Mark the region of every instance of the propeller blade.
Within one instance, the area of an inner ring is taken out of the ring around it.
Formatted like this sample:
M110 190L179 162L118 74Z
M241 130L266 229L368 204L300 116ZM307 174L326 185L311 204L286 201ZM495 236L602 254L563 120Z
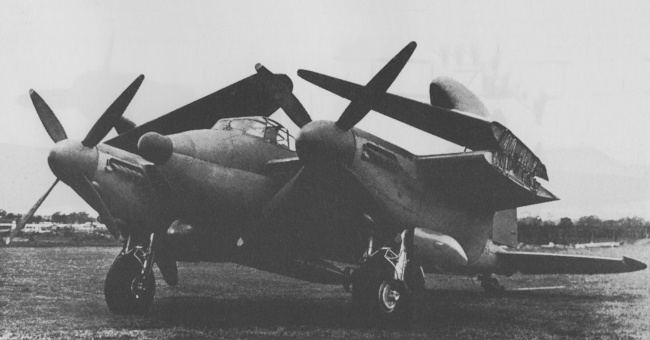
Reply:
M68 138L65 131L59 120L51 109L37 92L32 89L28 92L39 117L48 134L55 143Z
M137 91L144 78L144 75L139 75L133 82L108 108L91 129L83 141L82 144L87 147L93 147L100 143L101 141L110 131L116 124L119 117L121 117Z
M11 230L9 236L5 239L5 243L8 245L11 241L18 233L18 232L24 228L28 220L32 218L36 211L47 197L59 181L58 177L51 186L46 192L36 203L21 220L20 220L15 229Z
M366 86L369 89L373 92L386 92L392 84L410 58L417 46L416 42L411 42L405 47L393 58L370 80Z
M349 130L365 117L370 110L373 100L374 93L385 93L392 84L410 58L417 45L415 42L411 42L404 48L392 59L368 82L360 96L354 99L348 106L335 125L344 130Z
M374 101L376 96L386 92L399 74L413 53L417 45L415 42L411 42L405 47L392 59L360 90L353 90L354 95L351 102L336 123L336 126L343 130L347 131L356 125L370 110ZM334 78L313 72L304 70L299 70L298 75L302 78L318 86L325 88L330 91L339 94L340 92L349 93L350 89L349 85ZM338 88L342 86L345 88Z
M300 128L313 120L300 102L286 85L278 80L275 75L262 65L258 63L255 67L257 72L260 76L263 83L267 91L272 94L275 100L294 123Z
M101 219L111 234L118 240L120 233L110 212L106 206L103 200L90 181L87 177L82 175L80 178L75 178L75 181L70 181L68 184L94 209L98 212Z

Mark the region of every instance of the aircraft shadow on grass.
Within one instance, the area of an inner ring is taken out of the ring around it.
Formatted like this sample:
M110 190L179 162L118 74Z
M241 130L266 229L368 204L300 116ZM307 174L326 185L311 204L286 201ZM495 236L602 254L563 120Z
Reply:
M359 313L354 304L344 299L326 299L320 300L286 297L235 299L207 298L203 296L192 296L188 297L162 297L157 300L152 309L149 318L162 322L167 326L181 325L191 327L227 328L250 327L306 326L329 328L358 329L386 329L403 328L404 324L385 323L382 319ZM559 302L564 304L606 302L623 302L631 299L627 295L609 296L552 291L506 291L500 296L491 296L478 291L440 290L427 290L419 314L405 326L420 329L435 329L482 324L506 323L513 325L526 314L538 317L545 306L551 311L556 309ZM539 308L532 308L527 312L522 308L510 308L513 302L508 300L528 300L541 303ZM502 307L495 307L495 302Z

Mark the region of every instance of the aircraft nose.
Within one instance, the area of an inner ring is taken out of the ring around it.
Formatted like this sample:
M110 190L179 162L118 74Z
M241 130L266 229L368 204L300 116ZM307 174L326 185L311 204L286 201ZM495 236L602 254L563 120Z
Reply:
M334 160L342 161L346 164L351 162L355 153L356 147L354 134L350 131L343 130L337 127L334 122L326 121L314 121L303 126L296 138L296 150L301 161L308 163L312 163L321 161L330 162Z
M97 168L98 157L99 158L97 149L83 146L79 141L70 140L66 139L56 143L49 153L48 159L48 163L52 171L57 177L65 182L67 178L73 177L76 175L82 174L91 179L93 178Z

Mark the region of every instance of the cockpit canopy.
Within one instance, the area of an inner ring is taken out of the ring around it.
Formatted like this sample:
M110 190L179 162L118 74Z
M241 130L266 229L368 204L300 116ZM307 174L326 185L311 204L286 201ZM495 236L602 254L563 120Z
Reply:
M243 117L241 118L231 118L219 120L213 127L214 130L235 131L240 131L244 134L263 139L266 142L295 152L295 142L294 137L290 135L287 129L273 120L266 117Z

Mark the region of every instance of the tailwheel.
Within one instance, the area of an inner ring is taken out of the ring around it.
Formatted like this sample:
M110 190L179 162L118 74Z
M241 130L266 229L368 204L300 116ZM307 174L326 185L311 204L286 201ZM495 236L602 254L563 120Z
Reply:
M153 302L155 291L155 278L150 264L150 255L143 251L141 247L136 247L128 251L122 251L115 259L107 274L104 287L105 300L110 311L117 314L144 314L149 310Z
M498 280L493 276L489 274L479 275L478 278L481 284L481 286L486 294L499 294L505 291L505 287L500 284Z

